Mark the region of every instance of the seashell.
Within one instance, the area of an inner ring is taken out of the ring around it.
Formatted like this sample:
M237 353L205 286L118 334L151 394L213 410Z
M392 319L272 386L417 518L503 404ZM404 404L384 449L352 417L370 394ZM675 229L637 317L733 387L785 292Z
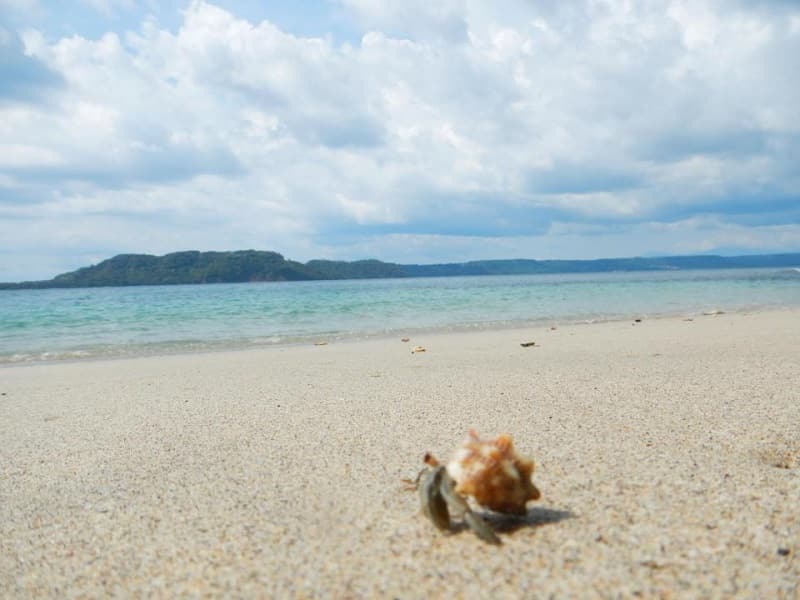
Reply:
M424 347L420 346L417 346L412 349L412 354L417 353L422 353L426 352L426 349Z
M526 502L540 498L540 492L532 482L531 478L534 468L533 460L516 454L510 434L502 434L493 440L482 440L474 430L470 430L469 434L460 448L457 449L447 467L447 471L456 483L455 491L460 494L472 496L478 504L497 512L521 515L526 513Z

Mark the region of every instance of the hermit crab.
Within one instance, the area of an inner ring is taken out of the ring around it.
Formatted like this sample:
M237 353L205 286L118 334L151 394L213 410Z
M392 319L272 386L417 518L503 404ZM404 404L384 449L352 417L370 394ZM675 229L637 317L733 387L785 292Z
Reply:
M526 502L540 498L540 492L531 480L534 464L531 459L518 455L508 434L503 434L492 440L482 440L472 429L463 444L456 451L447 467L443 466L429 453L425 455L424 461L427 467L421 471L414 483L419 492L423 512L439 530L450 530L451 517L460 518L484 541L494 544L500 544L500 538L482 519L471 510L466 498L471 495L477 504L496 512L514 515L524 515L526 511Z
M418 488L423 513L429 518L438 529L445 531L449 530L451 525L450 516L461 517L478 537L491 544L501 544L500 539L495 533L479 516L472 512L465 498L455 491L456 483L449 474L446 468L440 464L432 455L426 453L425 462L431 468L422 470L416 483Z

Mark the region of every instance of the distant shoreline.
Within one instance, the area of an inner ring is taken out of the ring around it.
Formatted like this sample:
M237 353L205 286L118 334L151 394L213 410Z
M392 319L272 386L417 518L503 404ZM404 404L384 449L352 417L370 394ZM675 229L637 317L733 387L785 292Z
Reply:
M349 347L367 343L389 343L402 337L418 340L447 336L494 335L519 333L521 338L532 335L541 337L559 329L589 326L609 326L627 323L656 323L689 321L711 319L727 315L737 317L757 315L780 317L789 314L800 314L800 306L787 305L713 310L699 313L685 310L678 310L663 313L619 315L593 319L544 319L521 321L503 321L476 323L471 325L398 328L391 331L351 333L338 333L331 335L310 335L279 339L273 342L256 342L245 339L143 344L136 346L115 345L104 348L44 352L40 356L21 354L16 358L0 355L0 370L17 367L30 367L60 364L102 363L107 361L154 360L161 358L224 355L240 353L281 351L314 346L343 345Z
M289 282L278 285L253 284L101 287L94 289L19 290L0 296L0 364L13 364L193 353L242 348L280 347L326 340L334 344L344 340L461 331L519 328L668 316L697 317L706 312L736 312L800 306L800 273L788 268L759 268L516 275L477 277L430 277Z
M345 261L313 260L303 263L286 259L280 253L269 251L245 250L225 252L183 251L160 256L141 254L122 254L93 265L59 275L49 280L0 283L0 290L113 287L290 281L304 281L425 277L591 273L750 268L800 268L800 253L731 256L701 255L653 257L607 258L583 260L552 260L518 259L490 260L420 265L391 263L374 260Z

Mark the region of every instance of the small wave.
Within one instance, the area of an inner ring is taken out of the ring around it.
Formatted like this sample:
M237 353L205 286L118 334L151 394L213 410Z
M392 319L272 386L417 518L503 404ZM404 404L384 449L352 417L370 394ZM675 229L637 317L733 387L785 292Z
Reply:
M252 338L247 339L246 342L251 345L271 345L280 344L286 340L282 336L273 335L273 336Z
M0 356L0 364L8 364L23 363L32 361L37 359L34 355L26 353L16 353L10 355Z
M800 278L800 267L792 267L777 271L775 274L776 278L781 279L796 279Z
M778 281L795 280L800 279L800 267L789 267L778 269L761 269L749 271L745 276L739 276L743 281L763 282Z
M4 355L0 355L0 365L4 365L25 364L42 362L63 361L75 360L91 358L95 355L91 352L84 350L67 350L63 351L49 351L39 352L17 353Z

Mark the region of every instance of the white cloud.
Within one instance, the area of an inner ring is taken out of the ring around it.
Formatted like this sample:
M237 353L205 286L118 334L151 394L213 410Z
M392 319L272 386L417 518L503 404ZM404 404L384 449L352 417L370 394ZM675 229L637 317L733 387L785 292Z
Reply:
M66 162L63 157L48 148L32 145L4 144L0 143L0 169L48 166L57 166L62 165Z
M800 87L792 76L800 64L796 12L719 1L635 3L598 2L533 4L522 0L423 2L341 0L340 4L365 28L360 44L335 45L330 38L305 38L283 31L266 20L255 25L205 1L188 4L180 28L170 31L147 19L126 34L52 39L23 27L21 41L1 45L16 69L0 85L0 234L2 251L20 254L39 243L80 260L89 246L111 253L126 250L161 252L183 248L271 248L300 259L315 257L453 260L484 257L467 252L468 241L487 257L649 253L708 247L799 248L793 233L771 237L763 232L800 218L800 177L795 166L800 143ZM683 223L697 215L715 215L712 227L725 234L685 240L676 228L653 234L647 223ZM129 10L125 0L98 3L101 10ZM604 228L589 244L585 225ZM553 223L573 224L572 234L559 234Z

